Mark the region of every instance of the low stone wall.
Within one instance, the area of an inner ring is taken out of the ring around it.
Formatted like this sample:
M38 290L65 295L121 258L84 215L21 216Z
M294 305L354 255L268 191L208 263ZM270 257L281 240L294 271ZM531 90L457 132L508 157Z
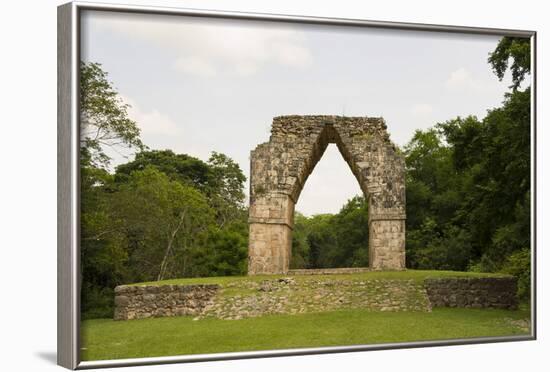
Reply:
M237 319L277 314L293 314L334 311L344 309L364 309L374 311L416 311L429 312L434 307L451 307L494 308L513 309L517 308L516 281L515 277L445 278L427 279L423 282L401 279L372 279L316 278L312 275L260 280L238 280L227 282L223 286L213 285L198 285L120 286L115 289L115 320L121 320L184 315L193 316L197 319L208 317L223 319ZM321 274L328 273L322 270L314 273Z
M196 315L201 314L208 305L211 305L214 298L219 289L219 285L168 285L156 286L119 286L115 288L115 306L114 319L118 320L141 319L141 318L175 316L190 315Z
M355 268L336 268L314 269L292 269L288 271L288 275L315 275L336 274L350 274L368 272L372 270L370 268L360 267Z
M321 312L358 308L376 311L431 311L431 306L424 288L422 284L412 280L365 280L317 279L310 277L306 280L298 280L292 277L259 281L243 280L226 283L223 288L216 285L172 285L150 286L120 286L115 289L115 320L124 320L157 317L188 315L198 318L211 317L222 319L237 319L277 314L291 314Z
M517 295L517 281L515 277L486 277L482 278L440 278L426 279L424 283L431 305L436 307L489 308L516 309L518 304Z
M316 279L308 277L298 280L291 278L257 281L243 281L227 284L217 297L212 306L208 307L200 317L213 317L223 319L237 319L278 314L295 314L324 312L347 309L363 309L373 311L395 312L400 311L414 311L427 312L431 311L431 306L424 288L422 284L413 280L376 280Z

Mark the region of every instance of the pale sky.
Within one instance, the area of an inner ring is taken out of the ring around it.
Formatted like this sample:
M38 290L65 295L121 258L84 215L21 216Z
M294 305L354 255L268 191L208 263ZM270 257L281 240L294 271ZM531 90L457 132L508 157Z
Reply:
M500 106L510 81L499 82L487 62L488 55L495 47L500 37L491 36L391 30L233 20L217 20L177 16L85 11L82 17L82 60L101 63L124 100L132 106L129 113L142 130L142 141L152 149L168 149L207 160L211 151L221 152L236 160L249 179L249 152L260 143L268 141L271 122L274 116L293 114L316 114L385 117L392 140L401 147L408 142L416 129L424 129L457 116L475 115L482 119L489 109ZM305 214L336 213L349 198L361 193L358 184L335 145L330 145L306 184L295 209ZM115 155L115 165L128 160Z

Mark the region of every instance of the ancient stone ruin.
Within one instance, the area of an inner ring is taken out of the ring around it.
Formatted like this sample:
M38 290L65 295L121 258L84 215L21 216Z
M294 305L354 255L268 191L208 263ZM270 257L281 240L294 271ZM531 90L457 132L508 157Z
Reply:
M489 277L470 277L428 278L423 281L408 279L369 279L365 277L345 278L335 275L331 278L310 275L300 279L291 277L259 280L243 280L237 279L220 284L162 285L151 285L119 286L115 288L115 320L125 320L155 317L186 316L194 316L196 320L202 318L237 319L279 314L292 314L315 313L347 309L365 309L371 311L384 311L397 312L402 311L429 312L435 307L484 308L517 309L517 279L511 276Z
M404 159L389 138L384 119L367 117L315 116L282 116L273 118L270 141L259 145L251 153L250 205L249 214L249 274L279 274L288 272L291 252L294 209L304 185L329 143L335 143L354 174L369 204L369 265L372 270L399 270L405 268L405 221L406 217L405 188L405 168Z

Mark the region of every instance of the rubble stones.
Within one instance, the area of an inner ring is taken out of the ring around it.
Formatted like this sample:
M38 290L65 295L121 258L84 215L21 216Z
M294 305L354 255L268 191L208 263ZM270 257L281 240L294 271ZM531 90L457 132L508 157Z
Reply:
M119 286L115 288L115 308L114 319L118 320L141 319L139 318L192 315L199 315L207 306L212 304L212 300L219 289L219 285L167 285L157 286L151 285L149 286Z
M223 289L214 304L203 313L201 317L213 317L227 320L278 314L297 314L361 308L374 311L431 311L431 307L422 284L411 280L355 280L333 279L313 279L287 282L277 279L261 281L259 286L249 283L249 293L232 296L223 296Z

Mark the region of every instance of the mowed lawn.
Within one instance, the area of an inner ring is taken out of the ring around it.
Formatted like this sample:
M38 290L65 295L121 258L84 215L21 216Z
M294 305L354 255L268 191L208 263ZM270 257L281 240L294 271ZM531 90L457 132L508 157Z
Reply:
M418 312L375 312L364 310L351 310L293 315L275 315L237 320L203 319L195 320L191 317L154 318L125 321L114 321L110 319L98 319L82 321L82 360L98 360L244 351L311 347L334 346L445 339L528 334L527 322L529 310L516 310L436 308L430 313Z

